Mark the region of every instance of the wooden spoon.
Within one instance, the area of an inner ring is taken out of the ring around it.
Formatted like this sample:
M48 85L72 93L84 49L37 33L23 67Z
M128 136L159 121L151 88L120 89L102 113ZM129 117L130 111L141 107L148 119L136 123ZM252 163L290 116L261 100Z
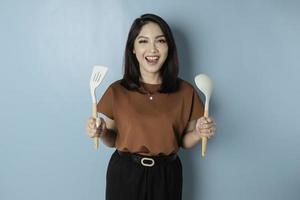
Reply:
M200 74L195 77L195 81L196 85L201 92L205 95L205 103L204 116L207 117L209 116L209 103L211 95L213 88L213 84L212 80L206 75L204 74ZM202 140L202 157L204 157L206 152L207 141L207 137L203 137Z

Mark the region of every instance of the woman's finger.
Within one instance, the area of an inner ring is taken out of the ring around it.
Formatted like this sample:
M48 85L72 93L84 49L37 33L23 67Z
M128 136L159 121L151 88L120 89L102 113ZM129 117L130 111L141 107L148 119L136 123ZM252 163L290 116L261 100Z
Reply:
M200 133L204 133L205 134L210 132L210 129L200 129L199 131Z
M201 136L199 137L205 137L210 138L210 135L205 133L203 133L199 135Z
M95 123L93 122L94 123L89 123L88 126L90 129L94 129L95 127Z
M202 116L204 117L202 117L198 119L200 124L208 123L207 122L206 117Z
M95 124L95 119L93 118L89 118L87 122L87 124L89 127L93 127Z
M101 127L100 128L101 123L101 119L97 117L96 120L96 124L95 122L96 128L96 129L100 129Z
M87 134L88 136L93 138L94 137L97 135L95 130L93 129L87 129Z
M211 117L207 117L207 119L206 119L208 123L213 123L214 121L215 120Z
M208 123L206 124L198 124L198 126L197 127L201 129L205 129L214 127L215 125L212 123Z
M210 123L212 122L212 119L209 117L207 117L206 120L209 124Z
M99 118L101 119L101 131L105 131L106 129L106 124L104 119L103 118Z
M199 131L200 133L204 133L207 134L205 133L214 134L215 130L214 128L210 128L208 129L200 129Z

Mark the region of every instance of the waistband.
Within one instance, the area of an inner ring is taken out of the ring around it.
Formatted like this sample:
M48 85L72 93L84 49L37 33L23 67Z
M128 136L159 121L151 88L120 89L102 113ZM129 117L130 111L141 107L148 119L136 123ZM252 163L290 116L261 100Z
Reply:
M177 154L173 154L166 156L147 156L133 153L116 150L116 151L120 156L131 160L143 166L148 167L152 167L155 165L157 165L169 163L176 160L177 156Z

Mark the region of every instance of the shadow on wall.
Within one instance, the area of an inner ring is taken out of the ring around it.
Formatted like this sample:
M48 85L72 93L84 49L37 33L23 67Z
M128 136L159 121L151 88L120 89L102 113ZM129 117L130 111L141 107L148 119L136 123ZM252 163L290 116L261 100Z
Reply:
M183 193L182 200L194 200L203 199L200 197L195 194L202 194L201 187L203 183L201 179L199 181L197 177L201 177L201 169L199 168L199 164L198 159L201 159L200 154L199 145L197 145L192 149L196 152L189 150L191 149L185 150L181 150L180 157L182 161L183 169ZM199 53L191 52L193 45L186 34L182 31L183 29L179 27L172 26L172 31L174 35L177 47L178 56L179 56L180 73L180 77L186 80L190 83L195 86L194 82L194 78L197 73L201 73L198 69L192 68L199 65L199 63L193 63L193 61L201 59L201 53L196 59L191 56L200 54ZM195 160L195 156L197 157ZM197 176L194 175L197 174Z

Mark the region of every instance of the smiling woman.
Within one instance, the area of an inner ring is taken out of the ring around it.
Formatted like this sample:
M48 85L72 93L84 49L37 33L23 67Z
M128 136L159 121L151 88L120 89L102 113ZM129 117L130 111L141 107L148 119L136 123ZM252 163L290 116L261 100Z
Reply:
M190 148L199 142L201 137L210 137L214 134L215 124L212 119L203 117L203 104L192 85L178 77L178 60L175 42L168 24L159 16L151 14L145 14L134 21L129 32L125 52L125 68L123 78L112 83L108 88L98 103L97 110L103 117L99 119L89 118L87 125L87 132L90 137L100 137L105 144L116 149L109 162L107 173L106 200L182 200L182 168L181 161L177 153L180 147ZM100 125L96 127L96 119Z
M167 57L168 53L168 46L164 35L162 31L157 23L150 22L143 26L137 38L135 39L133 51L139 63L141 76L143 82L152 83L151 81L154 81L154 83L161 83L160 76L160 69L165 61Z

